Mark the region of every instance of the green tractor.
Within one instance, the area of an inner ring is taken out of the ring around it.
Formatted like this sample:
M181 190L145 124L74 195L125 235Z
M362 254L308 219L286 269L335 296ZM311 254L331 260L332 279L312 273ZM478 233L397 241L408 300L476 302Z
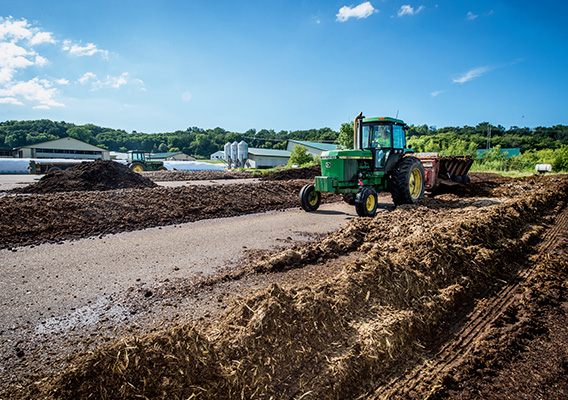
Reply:
M135 172L152 171L166 171L167 169L164 165L163 161L156 161L147 159L145 151L135 150L131 150L127 152L127 162L128 166L131 170Z
M322 152L321 163L322 176L315 177L315 184L304 185L299 194L302 209L309 212L317 210L320 204L322 192L342 194L344 201L355 206L358 215L364 217L374 217L377 211L378 201L377 192L391 192L394 205L413 204L423 196L425 188L425 173L422 161L411 155L415 152L407 147L405 132L408 126L401 120L388 117L366 118L360 113L354 120L354 149L345 149Z

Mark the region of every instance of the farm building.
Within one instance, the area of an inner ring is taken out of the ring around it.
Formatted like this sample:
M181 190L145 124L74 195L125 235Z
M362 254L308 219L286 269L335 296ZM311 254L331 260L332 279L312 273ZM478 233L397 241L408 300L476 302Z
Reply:
M220 150L210 155L210 160L224 160L225 158L225 154L223 150Z
M284 150L265 149L259 148L248 148L248 159L246 163L246 167L251 168L270 168L285 164L287 164L290 157L290 151Z
M34 158L38 159L43 158L72 159L97 159L110 160L110 154L108 150L84 142L70 137L59 139L16 148L14 155L18 158Z
M328 151L337 149L338 145L331 143L322 143L306 141L294 140L287 140L287 146L286 150L291 152L296 145L302 145L307 148L307 152L315 156L320 156L323 151Z
M169 152L165 153L158 153L150 154L147 158L151 160L170 161L195 161L196 159L182 152Z

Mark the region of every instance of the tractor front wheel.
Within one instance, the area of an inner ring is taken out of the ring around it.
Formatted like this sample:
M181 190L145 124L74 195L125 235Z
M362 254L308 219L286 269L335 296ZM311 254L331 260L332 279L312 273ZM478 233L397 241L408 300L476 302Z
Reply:
M363 187L357 194L355 200L355 206L357 214L362 217L374 217L376 214L378 203L378 199L377 192L373 188L369 187Z
M424 168L420 160L414 157L405 157L400 160L391 174L390 189L392 195L393 201L395 205L408 204L413 204L424 196L425 178Z
M321 202L321 193L315 190L315 186L312 184L308 184L301 189L299 194L301 206L302 209L308 212L316 211L318 209Z
M130 169L135 172L142 172L146 170L146 166L142 163L138 162L135 162L130 165Z

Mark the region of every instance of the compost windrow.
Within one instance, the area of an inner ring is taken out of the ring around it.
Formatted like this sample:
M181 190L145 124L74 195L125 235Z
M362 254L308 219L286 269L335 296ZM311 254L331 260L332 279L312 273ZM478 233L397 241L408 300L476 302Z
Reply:
M267 284L260 291L242 296L236 294L216 322L201 325L197 321L162 327L146 334L121 337L73 360L68 368L55 375L40 376L22 392L14 390L11 397L62 398L272 398L336 399L373 397L375 392L402 363L420 359L439 333L439 327L450 324L463 303L473 302L490 288L505 285L522 268L532 268L531 259L551 224L563 212L568 191L568 178L561 176L505 179L496 184L486 185L470 191L484 196L448 193L380 214L375 218L357 218L344 228L317 241L262 257L245 267L246 273L276 277L288 271L297 271L346 256L339 272L315 284L308 285L301 279L294 285ZM524 299L533 307L548 305L545 294L553 294L555 287L536 283L537 293ZM567 227L562 223L547 251L562 249L558 243ZM549 258L563 255L550 252ZM474 370L480 364L473 359ZM564 266L561 259L555 265ZM429 396L426 392L416 398Z

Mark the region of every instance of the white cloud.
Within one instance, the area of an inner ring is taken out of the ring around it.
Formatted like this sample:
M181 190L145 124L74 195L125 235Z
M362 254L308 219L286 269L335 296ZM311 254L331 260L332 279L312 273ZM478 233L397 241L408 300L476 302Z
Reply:
M32 46L45 43L48 43L53 44L57 42L53 39L51 32L38 32L33 35L29 42L31 46Z
M84 56L92 56L100 53L104 58L108 57L108 51L106 50L99 49L96 45L92 43L88 43L83 46L77 44L73 44L70 40L65 40L62 48L64 51L68 51L71 55L79 57Z
M13 79L14 71L13 69L9 68L0 68L0 84L3 84L9 82Z
M36 54L28 51L26 49L11 42L0 42L0 68L10 68L15 69L24 68L35 64L27 57Z
M464 83L470 81L483 75L492 69L493 68L489 67L485 66L486 67L480 67L472 69L461 76L452 80L453 83Z
M127 84L128 82L128 73L124 73L117 77L113 77L107 76L106 81L101 85L103 86L112 87L116 89L118 89L122 86Z
M432 92L431 93L431 97L436 97L444 92L442 91L434 91Z
M401 6L397 14L399 18L405 15L414 15L420 13L425 7L422 5L415 10L414 8L409 5L405 5Z
M12 18L4 19L0 17L0 85L5 85L12 82L18 71L33 66L41 67L45 66L48 62L46 58L38 54L31 48L31 44L43 43L51 40L51 34L46 32L41 32L36 28L32 28L24 19L16 21Z
M84 85L90 80L96 80L96 76L95 74L91 72L86 72L82 77L78 79L78 82Z
M33 46L44 43L55 43L55 40L50 32L41 31L39 28L33 27L28 23L26 19L15 20L11 17L5 19L0 16L0 40L8 40L14 42L26 39L29 45Z
M138 86L140 90L145 91L144 84L142 80L138 79L134 79L130 78L128 71L123 73L119 76L112 76L108 75L103 79L98 79L96 75L91 72L86 72L82 77L77 80L80 84L85 85L90 83L92 90L97 90L103 88L110 88L119 89L123 86L128 85L133 85Z
M477 18L479 16L475 14L474 15L471 11L467 13L467 20L473 20Z
M15 40L27 39L31 38L33 34L29 28L29 25L25 19L14 21L12 17L5 19L0 16L0 40L6 40L10 39Z
M36 106L47 107L63 107L64 105L54 100L56 93L56 89L50 87L50 83L45 80L41 80L37 77L26 82L22 81L10 84L0 89L0 97L6 98L21 99L31 102L38 103Z
M48 62L48 61L46 58L39 55L36 55L35 60L35 65L41 67L45 66Z
M68 80L64 78L60 78L62 79L57 79L55 82L60 85L67 85L69 84L69 80Z
M339 11L336 15L337 21L341 22L345 22L350 18L356 18L360 19L369 17L374 13L380 12L376 9L375 9L369 1L362 3L355 7L351 6L345 6L341 7Z
M19 105L23 105L25 104L15 98L11 97L3 97L5 98L0 98L0 104L6 104Z

